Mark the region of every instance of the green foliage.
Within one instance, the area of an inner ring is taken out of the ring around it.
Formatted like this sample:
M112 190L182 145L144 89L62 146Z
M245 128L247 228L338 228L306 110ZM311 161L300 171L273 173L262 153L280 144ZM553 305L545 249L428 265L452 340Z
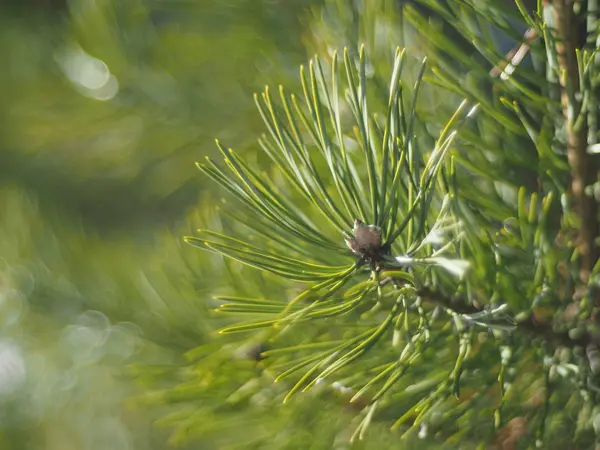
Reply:
M165 2L75 1L64 2L28 1L22 9L1 7L0 47L3 58L0 86L3 107L0 113L0 203L3 212L0 223L0 449L72 449L115 450L167 448L168 432L152 427L154 419L172 411L168 408L134 408L130 400L143 392L125 371L131 362L177 365L185 351L208 340L219 322L207 313L208 305L197 299L230 278L208 258L183 243L181 236L214 222L212 196L207 183L199 183L193 166L198 148L211 148L216 131L239 141L254 134L260 119L248 113L253 107L251 97L244 95L274 75L280 80L304 58L300 40L303 3L240 1ZM81 84L88 72L77 78L77 65L108 71L117 79L119 90L111 100ZM202 205L200 213L187 211L198 201Z
M0 72L0 129L1 217L0 263L0 447L20 449L239 448L533 448L592 448L598 428L597 268L593 256L596 218L593 209L597 163L592 156L575 166L574 149L597 153L597 2L574 2L578 47L569 67L557 50L560 37L553 2L473 0L266 1L55 1L23 8L14 3L1 18L0 45L8 69ZM530 56L514 67L500 63L511 47L526 40ZM257 94L254 114L250 92L265 84L287 86ZM295 68L306 59L301 41L316 58L296 76ZM209 156L199 164L205 176L196 177L193 164L199 153ZM75 68L88 68L86 80Z
M305 2L299 0L291 6L276 2L239 1L165 2L134 1L125 3L111 0L89 5L84 1L69 1L68 16L3 15L0 47L11 69L0 73L0 92L5 106L0 116L2 150L0 168L3 180L23 184L42 196L42 206L86 219L86 224L111 230L179 224L206 184L198 185L193 165L198 149L211 147L215 133L225 134L241 142L256 131L258 122L251 113L253 105L247 94L273 76L285 79L287 67L295 67L303 60L299 43L300 25L298 20ZM96 76L95 85L85 86L78 64ZM113 77L103 85L104 76Z
M282 87L276 102L268 90L254 97L269 134L258 141L269 161L252 165L217 142L226 166L208 160L198 167L235 198L224 212L233 218L224 233L202 230L187 242L240 263L297 282L289 295L239 296L232 291L216 297L219 313L237 314L247 319L221 329L223 334L254 332L252 340L268 347L259 353L262 367L289 388L283 402L302 392L307 396L322 385L344 393L362 411L351 440L363 440L372 424L387 423L409 443L435 436L435 441L468 448L519 439L552 447L555 439L574 439L582 446L591 445L596 387L590 345L594 346L592 292L596 282L594 268L582 303L576 293L586 289L586 257L581 242L588 226L577 217L582 211L573 183L580 175L573 166L573 133L594 118L587 104L595 96L594 53L578 49L578 86L571 80L557 82L568 68L558 66L556 25L544 19L541 3L533 17L519 4L520 13L498 2L421 2L420 8L409 4L401 12L423 35L432 68L428 73L424 65L403 75L407 55L399 49L391 67L390 88L383 90L379 65L367 63L364 52L333 54L328 68L316 57L301 73L303 96L286 95ZM546 48L530 42L534 59L546 50L548 59L495 77L489 71L503 59L491 31L520 40L515 24L520 18L543 38ZM340 15L368 36L378 26L368 18L385 17L386 1L372 8L360 4L354 14ZM451 92L467 99L443 119L455 96L430 108L417 101L422 90L429 95ZM576 424L561 405L582 409ZM555 93L562 91L569 97L565 108ZM579 109L579 116L565 113L567 107ZM588 142L597 142L597 134L587 133ZM464 40L448 40L450 31Z

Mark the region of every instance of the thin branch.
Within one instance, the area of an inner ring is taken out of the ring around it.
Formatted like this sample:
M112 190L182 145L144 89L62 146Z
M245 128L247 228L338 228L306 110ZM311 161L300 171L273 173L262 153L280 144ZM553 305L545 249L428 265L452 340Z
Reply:
M518 44L511 50L508 53L490 72L490 76L495 78L500 77L503 79L508 79L518 65L523 61L530 49L530 47L533 42L538 36L537 30L533 28L530 28L525 31L523 42Z
M567 347L572 348L577 346L586 348L590 345L596 345L600 344L600 332L585 332L578 335L569 335L569 332L555 330L552 323L545 322L541 322L535 319L534 315L530 314L527 319L518 322L514 333L522 332L534 338L540 339L556 347ZM454 301L441 293L426 287L417 290L417 294L422 298L438 304L458 314L473 314L481 312L484 309L461 300Z

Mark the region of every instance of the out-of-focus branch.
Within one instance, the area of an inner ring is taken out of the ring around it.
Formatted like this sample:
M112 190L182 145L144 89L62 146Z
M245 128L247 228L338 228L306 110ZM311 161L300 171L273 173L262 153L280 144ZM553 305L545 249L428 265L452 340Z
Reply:
M571 169L571 178L570 193L578 227L577 248L581 260L580 273L580 278L583 283L587 282L591 271L598 257L598 249L595 243L595 239L598 233L597 204L593 196L586 194L586 187L592 185L595 181L596 170L592 160L587 152L587 126L586 121L577 121L577 117L581 112L581 100L577 97L581 90L576 50L583 47L584 42L580 42L580 34L573 8L575 2L567 0L553 0L551 5L554 9L555 27L553 35L555 41L558 60L561 89L561 100L566 132L568 161Z
M556 347L567 347L572 348L576 346L587 348L591 345L596 345L600 344L600 332L585 332L570 334L566 331L559 331L554 329L552 323L537 321L532 313L527 319L517 322L515 333L524 333L535 339L540 339ZM482 311L482 308L460 301L455 302L446 296L429 288L425 287L418 290L418 295L424 299L439 305L458 314L474 314Z

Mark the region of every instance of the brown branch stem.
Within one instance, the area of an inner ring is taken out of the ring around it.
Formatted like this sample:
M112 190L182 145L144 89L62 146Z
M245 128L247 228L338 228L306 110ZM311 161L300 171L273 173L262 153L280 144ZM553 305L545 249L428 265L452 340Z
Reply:
M526 320L522 320L517 323L515 332L527 334L532 338L544 341L556 348L561 347L567 347L572 348L577 346L586 348L590 345L600 345L600 332L585 332L575 335L571 335L566 331L555 330L551 323L537 321L531 313ZM474 314L482 311L484 309L462 301L453 301L446 296L429 288L425 287L418 290L417 293L422 299L428 300L458 314Z
M571 169L571 181L569 193L571 197L578 235L576 243L581 262L580 269L580 279L583 283L587 283L590 273L598 258L598 249L595 242L598 232L597 205L593 196L586 194L586 187L592 185L595 181L596 171L591 157L587 152L587 121L580 121L576 127L577 115L585 112L581 110L581 101L577 99L581 90L576 50L582 48L585 43L580 41L580 32L573 9L574 2L566 0L554 0L551 5L554 9L555 27L553 35L556 43L561 91L561 101L566 133L568 162Z

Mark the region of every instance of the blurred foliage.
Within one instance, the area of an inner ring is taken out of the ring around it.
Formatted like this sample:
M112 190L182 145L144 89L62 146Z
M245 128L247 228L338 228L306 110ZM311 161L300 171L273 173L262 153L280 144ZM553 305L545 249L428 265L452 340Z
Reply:
M249 140L258 122L252 110L251 93L269 81L286 79L286 68L295 66L302 61L302 48L299 44L300 22L305 2L299 1L292 7L279 1L238 1L166 2L145 1L125 2L70 2L63 14L32 14L30 9L3 15L0 45L8 68L0 76L0 94L5 101L2 116L2 178L17 180L38 191L43 203L89 219L92 224L116 227L130 226L170 225L196 202L199 188L192 166L199 149L207 148L216 134L229 135L240 141Z
M2 214L0 248L2 271L0 367L0 449L92 449L165 448L168 435L150 425L162 411L145 412L127 405L126 400L140 393L124 370L131 361L166 364L179 361L183 352L207 340L213 328L204 298L223 279L213 260L185 247L180 236L192 233L195 227L212 223L216 204L207 184L198 180L193 164L199 153L212 152L215 133L245 141L258 131L250 94L270 80L286 78L304 58L301 42L303 10L309 2L233 1L196 1L2 2L0 47L4 62L0 77L0 169ZM200 203L203 219L190 208Z

